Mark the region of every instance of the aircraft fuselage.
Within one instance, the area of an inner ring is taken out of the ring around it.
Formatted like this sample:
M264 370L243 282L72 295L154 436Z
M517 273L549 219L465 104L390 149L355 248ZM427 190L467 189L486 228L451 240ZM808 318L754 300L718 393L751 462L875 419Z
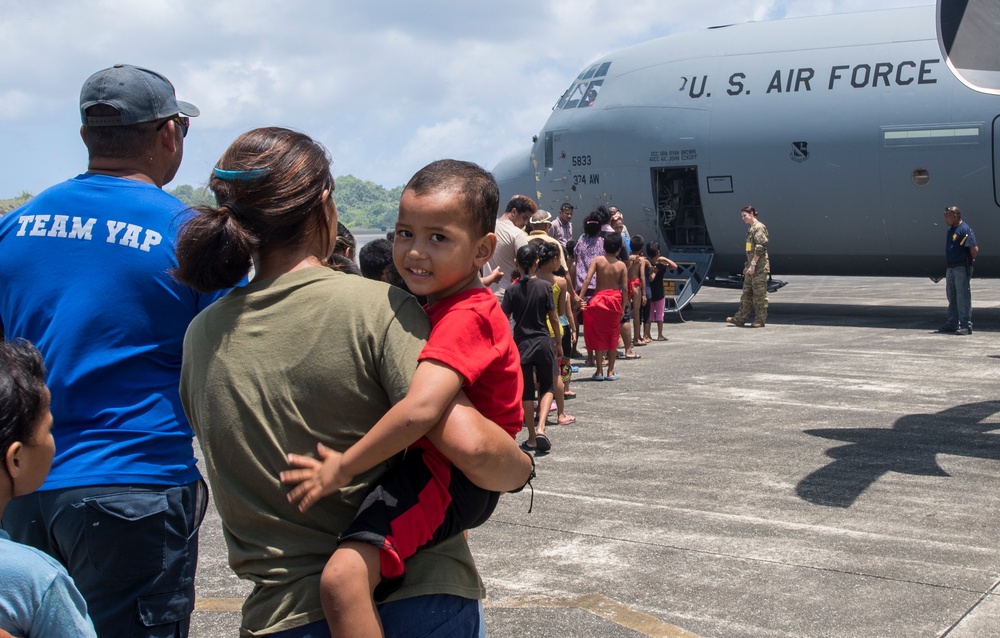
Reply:
M934 6L735 25L664 37L608 55L587 67L557 104L529 153L504 159L495 169L504 198L518 192L535 196L541 207L555 212L565 200L576 205L575 227L579 235L584 215L602 203L620 207L631 233L658 240L676 254L711 254L711 272L723 275L743 269L745 226L740 219L739 208L752 203L769 229L772 274L826 274L942 277L944 270L945 206L958 205L984 247L976 264L976 275L1000 277L1000 261L989 248L1000 234L996 121L1000 111L1000 97L976 93L953 77L936 41Z

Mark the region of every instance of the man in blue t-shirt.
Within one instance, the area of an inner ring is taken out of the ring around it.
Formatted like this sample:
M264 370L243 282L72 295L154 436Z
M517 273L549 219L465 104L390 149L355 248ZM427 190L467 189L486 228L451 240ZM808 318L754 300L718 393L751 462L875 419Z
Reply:
M945 209L944 216L948 225L945 250L947 266L946 281L946 292L948 301L947 322L938 332L969 336L972 332L971 309L971 291L970 282L973 270L973 266L979 250L973 230L963 219L958 206L950 206Z
M177 101L170 81L155 72L127 65L116 65L90 76L81 90L82 137L89 153L88 172L48 189L0 220L0 338L25 338L38 346L47 365L57 452L50 475L39 492L13 500L4 513L3 526L13 540L39 548L64 564L85 598L99 636L186 636L193 605L198 532L208 496L193 456L193 435L178 398L183 336L191 319L218 295L202 295L173 281L175 235L187 206L161 189L179 169L190 118L200 113L192 104Z

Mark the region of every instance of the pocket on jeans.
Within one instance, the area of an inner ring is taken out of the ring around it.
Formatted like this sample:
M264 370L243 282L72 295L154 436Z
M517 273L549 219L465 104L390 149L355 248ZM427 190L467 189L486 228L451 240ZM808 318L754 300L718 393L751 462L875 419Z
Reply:
M123 579L136 579L158 574L164 570L167 499L165 494L153 492L122 492L83 499L85 507L85 532L88 554L92 566L106 578Z

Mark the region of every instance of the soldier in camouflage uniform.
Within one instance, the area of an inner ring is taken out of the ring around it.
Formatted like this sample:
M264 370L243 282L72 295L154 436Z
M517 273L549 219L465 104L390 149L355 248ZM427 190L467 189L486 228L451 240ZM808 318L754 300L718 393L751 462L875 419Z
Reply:
M767 250L768 238L767 229L757 218L758 212L751 206L746 206L741 211L742 220L749 226L746 238L746 256L747 262L744 272L744 282L740 305L735 315L726 319L728 323L743 327L752 310L754 314L753 328L764 327L767 317L768 300L767 295L767 284L770 270Z

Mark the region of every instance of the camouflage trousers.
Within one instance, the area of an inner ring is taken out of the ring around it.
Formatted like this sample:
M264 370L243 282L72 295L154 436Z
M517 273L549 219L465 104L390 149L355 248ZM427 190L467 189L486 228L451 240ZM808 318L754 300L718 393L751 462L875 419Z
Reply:
M739 308L733 319L739 323L745 323L753 312L755 322L766 323L768 308L767 286L768 278L768 273L756 273L751 276L745 276Z

